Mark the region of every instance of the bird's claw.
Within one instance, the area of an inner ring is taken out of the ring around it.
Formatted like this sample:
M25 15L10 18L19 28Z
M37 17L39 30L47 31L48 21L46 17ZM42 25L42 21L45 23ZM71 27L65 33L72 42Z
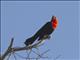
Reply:
M42 38L45 39L50 39L52 37L50 35L46 35Z

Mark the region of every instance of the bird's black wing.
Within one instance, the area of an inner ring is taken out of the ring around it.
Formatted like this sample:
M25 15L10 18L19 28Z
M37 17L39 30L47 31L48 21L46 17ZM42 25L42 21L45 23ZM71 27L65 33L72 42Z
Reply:
M51 22L47 22L44 26L39 29L34 36L35 38L39 38L37 37L41 38L44 36L42 35L48 34L50 29L52 29L52 27Z

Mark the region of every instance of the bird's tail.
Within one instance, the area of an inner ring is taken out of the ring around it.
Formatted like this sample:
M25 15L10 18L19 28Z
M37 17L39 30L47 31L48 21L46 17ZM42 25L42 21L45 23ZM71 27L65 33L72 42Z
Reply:
M26 40L24 43L26 46L33 44L36 39L33 35L32 37L31 37L27 39Z

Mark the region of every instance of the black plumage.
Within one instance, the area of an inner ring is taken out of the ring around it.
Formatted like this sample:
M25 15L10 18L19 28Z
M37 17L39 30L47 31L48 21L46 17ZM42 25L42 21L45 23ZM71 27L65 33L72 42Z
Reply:
M36 39L38 38L38 41L42 40L44 37L45 36L47 35L48 37L54 30L52 27L52 23L51 22L47 22L44 26L37 31L33 36L25 40L27 41L24 42L26 46L33 44Z

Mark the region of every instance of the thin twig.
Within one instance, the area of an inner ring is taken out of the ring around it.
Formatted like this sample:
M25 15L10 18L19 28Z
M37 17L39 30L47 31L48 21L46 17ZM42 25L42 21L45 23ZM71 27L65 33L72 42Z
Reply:
M27 58L20 55L18 53L14 53L17 54L15 55L23 59L25 59Z
M31 53L32 51L32 49L30 49L29 53L26 54L28 55L27 58L29 58ZM29 60L30 60L31 59L29 59Z
M47 53L49 50L48 48L48 50L44 52L41 54L39 54L41 55L36 58L49 58L47 57L43 57L43 55Z
M40 55L43 55L49 51L51 51L49 49L47 50Z
M17 60L15 53L13 52L14 59Z
M33 52L37 55L41 57L41 55L32 50L32 52Z
M11 48L13 44L14 38L13 39L12 37L11 42L8 48L5 53L1 56L1 60L4 60L7 55L11 52Z
M7 60L9 60L9 59L11 55L11 53L9 53Z

